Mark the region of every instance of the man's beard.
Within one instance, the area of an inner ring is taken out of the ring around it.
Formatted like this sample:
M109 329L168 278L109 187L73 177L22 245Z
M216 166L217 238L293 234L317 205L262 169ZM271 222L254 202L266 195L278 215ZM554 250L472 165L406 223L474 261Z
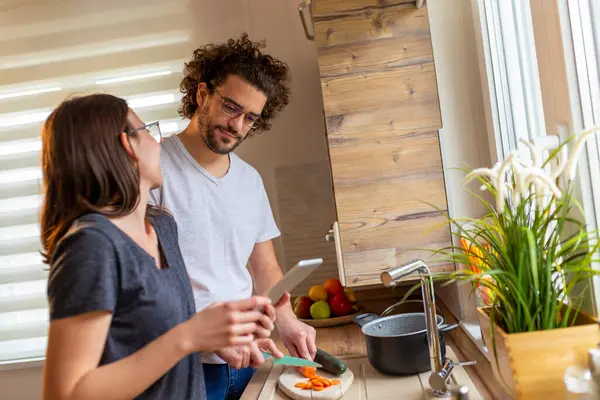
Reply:
M200 135L208 148L212 151L218 154L225 155L231 152L240 145L244 138L239 133L232 130L231 128L217 125L211 123L200 127ZM216 132L217 128L232 135L234 137L228 137L228 144L218 138Z

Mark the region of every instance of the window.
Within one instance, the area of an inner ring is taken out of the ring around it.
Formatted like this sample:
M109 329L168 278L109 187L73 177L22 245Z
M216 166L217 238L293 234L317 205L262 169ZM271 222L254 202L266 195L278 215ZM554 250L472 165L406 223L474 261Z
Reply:
M572 131L576 132L600 126L600 3L596 0L567 0L559 10L563 32L567 77L571 95L571 118L569 122L572 127ZM590 229L600 229L600 137L596 133L587 142L585 155L580 162L580 185L586 221ZM587 307L588 312L597 312L596 307L600 302L600 278L594 277L594 295Z
M183 63L192 53L190 13L184 0L103 1L101 9L96 2L68 1L24 1L0 8L0 138L0 364L44 357L48 320L46 293L47 266L42 264L40 251L38 213L42 201L40 161L40 127L52 108L71 94L91 92L107 92L126 98L130 106L147 122L159 120L164 135L182 130L185 124L176 113L181 94L178 89Z
M491 122L490 147L497 159L505 157L508 152L517 149L519 139L527 140L553 133L563 140L570 135L600 124L600 3L596 0L516 0L512 1L492 0L477 0L475 13L481 26L475 28L482 40L480 63L483 81L489 97L488 118ZM586 221L591 229L600 228L600 142L597 135L588 141L586 154L581 158L579 168L579 188ZM599 288L584 306L585 311L594 312L594 300L597 305L600 300L600 285L594 285Z
M522 147L519 143L521 139L529 141L535 137L545 135L543 109L534 38L530 0L502 1L479 0L477 3L479 23L481 27L483 59L484 85L489 90L490 104L489 111L492 122L493 132L492 143L496 153L492 155L492 163L499 159L503 159L509 152Z

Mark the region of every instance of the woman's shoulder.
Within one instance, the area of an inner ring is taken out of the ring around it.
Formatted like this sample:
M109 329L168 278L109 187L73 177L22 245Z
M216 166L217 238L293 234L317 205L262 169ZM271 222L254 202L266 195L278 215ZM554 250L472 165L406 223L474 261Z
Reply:
M73 253L92 253L105 252L114 248L114 237L115 233L108 219L102 214L87 214L76 219L72 222L69 228L58 242L53 255L51 258L51 262L55 261L63 256L66 251Z
M166 209L152 206L148 213L151 221L155 229L161 233L172 236L177 237L177 224L172 214Z

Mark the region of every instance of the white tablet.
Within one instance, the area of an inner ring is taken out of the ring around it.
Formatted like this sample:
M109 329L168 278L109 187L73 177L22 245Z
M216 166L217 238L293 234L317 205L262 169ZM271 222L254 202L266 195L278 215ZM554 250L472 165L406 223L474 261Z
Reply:
M318 259L301 260L291 269L284 275L282 279L269 290L267 295L273 303L271 304L276 304L286 292L290 292L313 272L317 268L323 263L323 258L316 258Z

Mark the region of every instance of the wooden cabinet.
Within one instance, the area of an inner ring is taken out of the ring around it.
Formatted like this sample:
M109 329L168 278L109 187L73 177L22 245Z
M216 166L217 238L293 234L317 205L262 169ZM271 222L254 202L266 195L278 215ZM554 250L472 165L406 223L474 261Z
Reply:
M341 277L345 285L353 287L380 283L379 276L383 270L415 258L429 258L429 253L422 251L402 251L417 248L442 248L450 244L450 228L436 208L447 211L447 204L438 133L441 120L427 12L427 8L415 8L415 0L312 0L312 24L318 55L331 168L339 232L337 236ZM454 269L452 265L430 264L433 270Z

